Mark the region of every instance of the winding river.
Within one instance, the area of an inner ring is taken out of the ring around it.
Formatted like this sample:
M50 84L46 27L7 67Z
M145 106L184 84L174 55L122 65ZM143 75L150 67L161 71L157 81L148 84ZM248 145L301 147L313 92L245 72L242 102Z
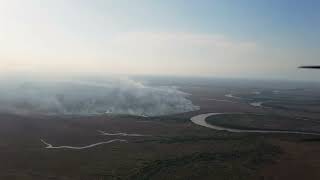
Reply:
M144 136L149 136L151 135L136 134L121 133L109 133L99 130L97 131L101 133L101 135L108 136L137 136L135 137Z
M213 116L225 114L235 114L233 113L206 113L208 114L203 114L197 115L191 118L191 121L196 124L205 127L210 128L215 130L232 132L235 133L270 133L293 134L312 135L320 135L320 133L304 132L298 131L294 131L282 130L284 131L278 130L251 130L237 129L220 126L213 125L206 122L206 118Z
M46 145L46 147L44 148L51 149L70 149L79 150L91 148L99 145L112 143L115 142L127 142L127 140L119 139L115 139L103 142L101 142L85 146L78 147L70 146L53 146L53 145L48 143L42 139L40 139L42 143Z

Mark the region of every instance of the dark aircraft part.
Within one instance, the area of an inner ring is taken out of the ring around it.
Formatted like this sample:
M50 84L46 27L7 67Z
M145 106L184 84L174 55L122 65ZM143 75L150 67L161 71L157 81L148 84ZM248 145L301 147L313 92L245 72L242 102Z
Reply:
M320 66L300 66L299 68L312 69L320 69Z

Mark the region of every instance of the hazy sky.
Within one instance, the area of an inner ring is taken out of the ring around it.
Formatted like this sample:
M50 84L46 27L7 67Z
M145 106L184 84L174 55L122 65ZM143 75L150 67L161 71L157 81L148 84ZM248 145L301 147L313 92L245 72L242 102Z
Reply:
M310 79L320 76L320 72L296 69L298 65L320 64L320 1L315 0L146 0L0 0L0 73L42 73L59 74L72 73L105 74L113 73L126 74L148 74L227 77Z

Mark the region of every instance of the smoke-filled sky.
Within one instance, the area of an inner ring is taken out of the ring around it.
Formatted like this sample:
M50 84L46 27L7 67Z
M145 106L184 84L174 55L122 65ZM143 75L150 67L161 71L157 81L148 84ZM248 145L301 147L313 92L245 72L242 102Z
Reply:
M155 116L181 113L198 110L200 108L192 103L188 98L191 95L181 91L174 87L167 87L151 86L145 85L139 82L124 78L115 78L109 77L102 80L84 80L78 79L66 80L55 80L39 79L25 80L17 79L13 81L0 80L0 113L29 114L60 115L86 115L109 114L122 114L140 116Z
M51 75L72 74L88 74L92 75L111 74L144 74L167 75L225 77L300 79L309 80L319 76L319 72L303 70L298 70L296 66L320 64L320 0L219 0L139 0L135 1L125 0L0 0L0 73L5 74L47 74Z

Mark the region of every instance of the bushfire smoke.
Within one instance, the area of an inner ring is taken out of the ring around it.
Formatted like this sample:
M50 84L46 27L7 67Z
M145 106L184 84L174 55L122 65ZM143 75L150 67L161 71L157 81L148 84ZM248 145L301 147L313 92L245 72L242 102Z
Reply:
M142 116L155 116L180 113L196 110L200 107L193 105L191 101L187 98L188 94L172 87L158 87L148 86L132 80L125 79L117 80L113 79L101 82L77 80L67 81L32 81L22 82L20 81L8 83L1 87L0 92L0 109L2 112L17 113L37 113L53 115L89 115L110 113L111 114L124 114Z

